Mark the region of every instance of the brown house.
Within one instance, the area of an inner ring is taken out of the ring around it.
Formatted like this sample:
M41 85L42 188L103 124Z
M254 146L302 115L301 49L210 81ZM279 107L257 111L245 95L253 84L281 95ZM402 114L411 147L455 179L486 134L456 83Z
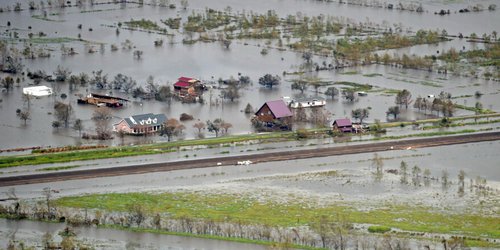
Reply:
M255 114L257 120L264 123L268 125L273 125L277 121L285 122L285 121L293 116L289 108L283 100L277 100L273 101L269 101L264 104Z
M351 120L347 118L343 118L345 119L337 119L333 122L332 126L334 131L347 132L352 132L353 130L353 126Z

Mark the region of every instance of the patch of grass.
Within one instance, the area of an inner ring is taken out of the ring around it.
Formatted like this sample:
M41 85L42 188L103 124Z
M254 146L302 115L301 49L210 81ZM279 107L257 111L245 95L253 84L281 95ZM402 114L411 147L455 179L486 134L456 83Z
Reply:
M26 42L38 44L42 44L61 43L68 43L77 41L81 41L79 39L66 37L51 37L53 38L45 37L34 37L30 39L20 39L21 41Z
M389 227L385 226L373 225L375 226L370 226L368 227L368 231L371 233L385 233L390 231L392 229Z
M360 73L356 71L348 71L346 72L342 72L339 74L346 75L356 75Z
M358 204L339 203L327 205L320 205L310 201L291 200L284 203L273 201L272 197L264 199L242 194L205 194L198 192L174 192L172 193L123 193L95 194L77 197L64 197L55 201L56 206L95 209L101 209L109 211L119 211L126 212L130 204L141 204L146 212L150 214L170 214L172 218L182 218L205 219L215 221L222 221L237 222L245 224L263 224L273 226L305 226L313 222L318 216L336 214L352 223L366 223L378 225L380 231L385 228L398 228L404 230L431 233L458 234L469 236L500 238L500 232L498 228L500 221L498 217L466 213L449 213L426 207L411 205L385 205L368 210L357 210ZM301 218L299 222L296 218Z
M335 82L334 85L342 85L347 86L354 91L368 91L372 90L373 86L368 84L361 84L353 82L343 81L338 81L340 82Z
M371 73L369 74L363 74L364 77L372 77L383 76L383 74L377 73Z
M38 169L35 171L52 171L63 170L75 168L80 167L80 165L71 165L69 166L64 166L54 167L50 167Z

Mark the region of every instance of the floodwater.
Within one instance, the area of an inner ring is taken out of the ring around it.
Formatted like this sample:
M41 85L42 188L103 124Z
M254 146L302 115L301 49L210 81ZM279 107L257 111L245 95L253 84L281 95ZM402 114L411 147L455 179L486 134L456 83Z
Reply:
M109 27L128 20L145 18L160 23L160 19L179 17L185 19L194 11L203 11L205 7L223 10L230 6L233 12L247 12L264 13L271 8L281 16L296 14L298 9L305 15L329 15L341 17L346 22L370 22L386 26L400 25L414 31L421 29L446 29L449 34L490 33L499 28L500 16L495 12L486 11L445 16L433 15L434 11L444 8L453 10L477 3L487 6L495 1L477 1L465 3L446 4L433 1L423 3L429 13L417 13L306 0L241 2L232 0L220 1L196 1L192 0L187 11L149 6L139 7L133 4L107 4L80 8L47 9L49 21L32 18L43 14L41 10L0 13L0 32L16 30L23 39L29 33L43 31L50 37L66 37L75 38L79 35L90 44L78 42L65 43L66 47L73 47L78 54L71 56L62 56L59 43L35 45L51 49L51 57L24 61L30 71L43 70L50 74L59 65L69 68L74 75L83 72L88 74L101 68L111 81L117 73L121 73L133 77L141 86L149 75L154 76L157 84L174 83L179 76L191 76L207 81L237 77L238 73L249 76L254 83L241 91L242 97L234 102L226 101L220 105L198 104L184 104L173 100L170 105L154 101L132 100L125 108L113 110L113 123L131 115L150 112L166 114L168 118L179 118L181 113L192 114L196 120L185 123L186 129L181 138L194 138L196 133L192 126L195 121L221 118L233 124L230 134L240 134L253 132L249 116L241 112L249 102L256 110L266 101L288 96L297 97L299 93L291 90L290 81L298 76L282 75L282 71L293 72L303 61L300 53L270 49L266 56L260 54L265 41L234 41L228 50L217 43L199 43L184 46L180 41L185 37L176 31L168 30L174 36L172 45L166 36L146 32L123 30L117 36L114 27ZM485 108L500 110L497 83L479 79L472 79L448 75L374 65L373 66L349 68L342 71L321 71L307 74L329 81L348 81L376 86L377 92L369 93L368 97L360 97L353 104L337 99L327 101L326 110L331 114L330 120L341 117L349 117L352 109L371 107L368 122L378 119L387 120L385 110L394 104L394 95L384 94L383 89L409 89L415 97L447 91L454 96L469 96L478 91L484 94L480 100ZM89 119L96 107L76 105L76 94L85 94L98 91L88 87L70 93L66 84L42 83L56 88L57 96L35 99L30 106L32 117L25 127L14 111L19 108L28 108L22 97L22 88L32 83L24 76L23 81L9 93L2 93L0 107L0 148L6 148L103 143L79 139L79 133L69 128L53 129L51 125L54 120L52 106L62 92L69 96L63 101L71 103L75 111L73 118L83 119L84 132L93 132L93 122ZM473 45L463 40L457 39L435 45L425 45L388 51L392 53L433 54L451 47L470 49L481 45ZM281 75L283 84L271 90L260 87L257 79L267 73ZM136 48L144 52L141 60L133 59L132 51L120 50L113 52L109 49L111 44L119 45L127 39L131 40ZM123 140L127 144L145 143L166 140L158 136L146 137L127 137ZM457 103L472 106L479 100L473 97L456 98ZM408 120L427 117L410 109L402 118ZM217 99L221 91L214 89L204 95L206 101ZM305 95L311 97L321 96L327 87L322 87L317 94L313 89L306 90ZM320 64L324 61L330 63L332 59L327 57L314 57L314 61ZM165 40L163 47L154 47L153 41L160 38ZM0 6L14 5L14 1L3 1ZM122 144L121 140L117 138L106 144ZM362 74L377 73L383 76L367 77ZM87 53L88 47L95 47L97 53ZM471 114L463 110L457 110L457 115ZM356 70L359 74L342 74ZM76 27L82 23L81 31ZM115 91L110 94L123 95ZM21 50L23 45L18 42L18 46ZM204 132L209 137L214 134ZM5 25L9 20L11 27ZM101 43L104 49L100 53Z
M81 226L73 228L77 236L77 240L85 245L98 246L98 249L170 249L174 250L207 249L219 249L223 250L240 249L259 250L267 248L265 246L232 242L219 240L213 240L190 237L186 237L169 235L162 235L151 233L145 233L131 232L120 230ZM52 235L55 242L59 242L63 239L57 234L62 231L67 226L63 223L52 223L26 220L18 221L0 219L0 248L6 247L11 240L15 242L24 242L26 247L31 246L37 246L37 249L43 246L42 241L44 234L48 233Z

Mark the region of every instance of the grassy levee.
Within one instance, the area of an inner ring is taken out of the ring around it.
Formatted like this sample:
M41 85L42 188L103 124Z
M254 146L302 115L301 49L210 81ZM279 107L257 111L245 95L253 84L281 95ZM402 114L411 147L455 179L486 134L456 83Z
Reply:
M256 140L264 140L289 139L294 138L295 133L291 132L275 132L273 133L239 135L223 137L203 139L178 141L162 143L133 146L120 146L109 148L90 150L81 150L55 153L35 154L15 156L8 156L0 157L0 168L12 167L26 165L35 165L76 161L91 160L122 157L144 155L166 153L175 151L178 147L205 145L207 146Z
M404 125L404 126L408 125L419 124L434 123L438 123L443 119L441 118L433 118L431 119L426 119L418 120L414 122L413 121L395 122L382 123L381 126L383 128L387 128L396 127ZM486 114L473 115L454 117L449 117L450 122L451 121L456 121L472 119L480 119L485 118L500 117L500 113L488 113Z
M286 202L274 202L272 197L258 198L243 194L206 194L182 192L174 193L121 193L97 194L75 197L64 197L55 201L56 206L65 207L100 209L107 211L128 211L127 208L134 204L140 204L148 214L167 214L173 218L183 218L202 219L212 221L236 222L240 223L290 227L308 225L321 215L331 216L336 215L343 218L352 223L366 223L415 232L436 233L459 235L474 237L500 238L500 217L466 213L456 213L410 204L404 205L384 204L369 210L359 211L356 207L363 207L362 204L348 203L339 203L327 205L291 198Z

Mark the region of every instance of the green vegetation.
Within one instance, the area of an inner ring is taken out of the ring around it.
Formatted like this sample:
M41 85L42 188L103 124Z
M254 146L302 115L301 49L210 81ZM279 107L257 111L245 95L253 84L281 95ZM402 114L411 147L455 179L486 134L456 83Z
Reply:
M460 234L471 236L499 238L500 234L497 227L500 223L500 218L476 214L464 213L449 213L422 206L410 205L386 205L368 210L358 210L359 204L344 204L339 203L321 206L313 202L291 198L286 203L274 202L272 198L263 199L241 194L220 194L208 195L196 192L177 192L156 194L146 193L125 193L95 194L78 197L64 197L55 201L56 206L106 210L107 211L120 211L125 212L133 204L141 204L146 214L169 214L173 219L189 218L220 222L226 221L247 224L259 224L273 226L301 226L308 225L321 215L337 214L351 223L364 223L375 224L381 227L398 228L403 230L433 233Z
M137 29L151 30L158 31L166 33L168 31L164 28L161 28L157 23L150 20L140 19L142 20L134 20L132 19L129 21L123 23L130 28Z
M383 74L377 73L371 73L369 74L363 74L364 77L372 77L383 76Z
M385 233L390 231L391 229L390 227L384 226L380 226L376 225L378 226L370 226L368 227L368 231L371 233Z
M360 73L356 71L346 71L348 72L343 72L339 74L346 75L356 75Z
M79 39L66 37L51 37L53 38L45 37L34 37L30 39L20 39L21 41L26 42L37 44L41 44L60 43L68 43L76 41L80 41Z
M63 170L75 168L80 167L80 165L72 165L68 166L52 167L50 167L38 169L35 171L52 171Z
M368 91L372 90L373 86L368 84L362 84L351 82L345 81L341 81L339 82L335 82L334 85L339 85L350 86L348 88L354 91ZM347 89L344 86L343 89Z
M8 156L0 157L0 168L20 166L23 165L34 165L75 161L86 160L91 160L132 156L166 153L175 151L180 147L188 146L207 145L207 146L216 145L254 140L271 140L273 141L282 139L287 140L295 138L295 133L291 132L274 132L276 133L258 134L240 135L205 139L177 141L171 142L154 144L135 146L125 146L101 149L99 150L85 150L45 154L36 154L16 156Z
M482 109L478 110L477 111L475 107L470 107L463 105L458 104L454 104L454 107L457 108L466 110L471 111L478 112L478 114L494 114L495 112L491 110L487 109Z

